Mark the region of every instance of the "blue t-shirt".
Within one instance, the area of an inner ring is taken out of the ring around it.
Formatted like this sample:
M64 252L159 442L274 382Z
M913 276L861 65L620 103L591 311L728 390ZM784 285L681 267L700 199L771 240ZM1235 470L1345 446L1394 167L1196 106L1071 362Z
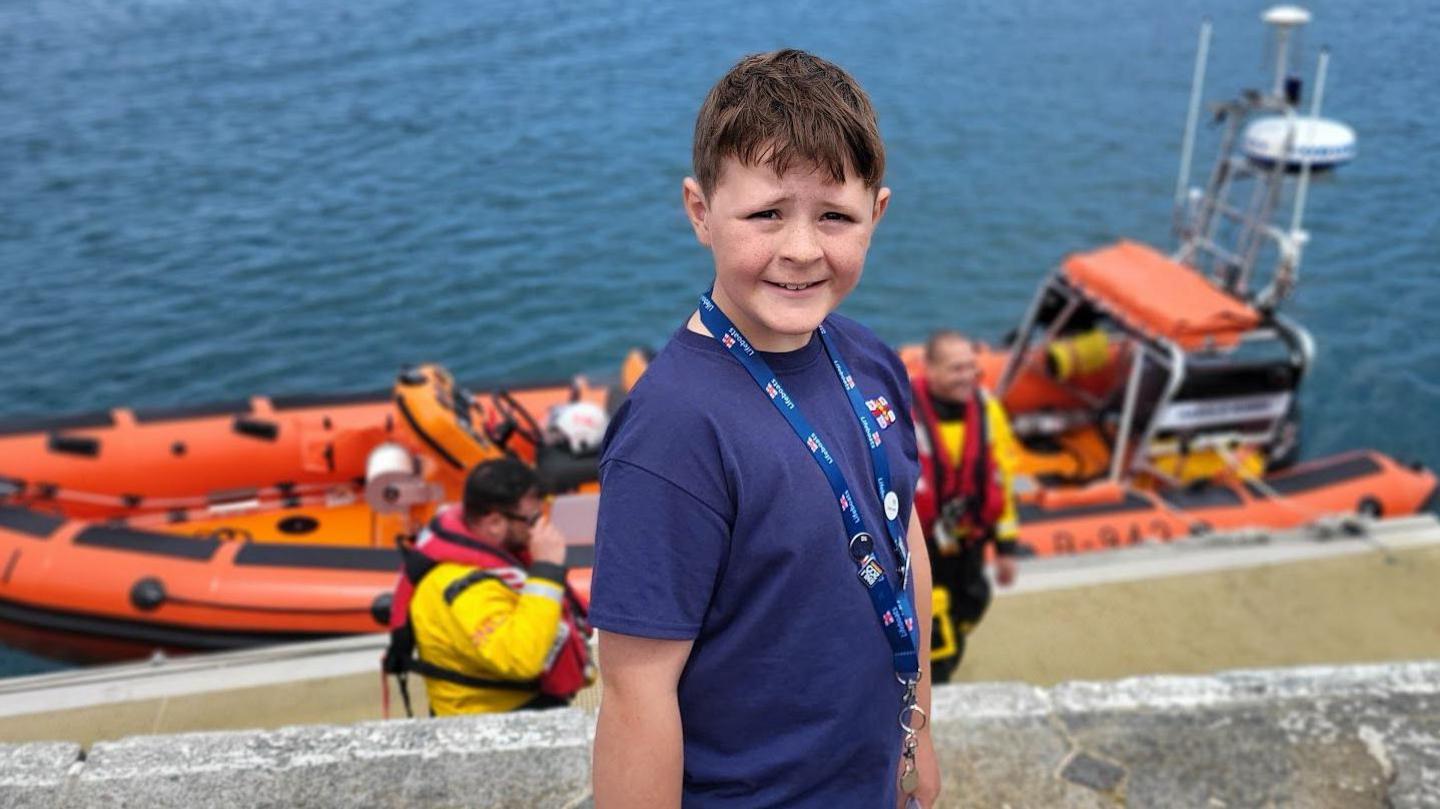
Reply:
M590 618L595 626L611 632L659 639L694 639L677 688L684 738L684 806L691 807L813 806L828 809L893 807L901 734L897 719L901 696L888 643L847 549L847 534L835 496L807 448L751 377L713 338L681 328L651 364L609 426L601 468L601 488ZM864 435L818 335L796 352L761 354L838 461L888 575L898 575ZM884 396L898 419L881 433L907 526L917 470L908 378L900 359L868 329L834 314L825 321L865 400Z

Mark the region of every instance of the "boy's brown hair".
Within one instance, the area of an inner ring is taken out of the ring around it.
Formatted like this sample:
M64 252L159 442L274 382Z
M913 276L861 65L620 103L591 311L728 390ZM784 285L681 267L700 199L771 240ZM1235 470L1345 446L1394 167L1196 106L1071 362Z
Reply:
M841 184L849 170L870 189L878 189L883 178L885 157L875 112L866 93L850 75L834 64L801 50L785 49L743 58L710 90L697 117L693 147L693 170L703 193L708 196L716 187L724 159L731 156L748 165L767 165L780 175L796 164L812 164Z

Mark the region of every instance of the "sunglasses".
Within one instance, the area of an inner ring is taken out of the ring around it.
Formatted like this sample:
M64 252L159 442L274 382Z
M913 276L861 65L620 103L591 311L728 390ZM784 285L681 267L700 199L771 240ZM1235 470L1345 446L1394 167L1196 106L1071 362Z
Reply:
M525 523L529 527L533 528L543 516L543 512L539 512L529 515L524 515L506 511L501 511L502 516L512 520Z

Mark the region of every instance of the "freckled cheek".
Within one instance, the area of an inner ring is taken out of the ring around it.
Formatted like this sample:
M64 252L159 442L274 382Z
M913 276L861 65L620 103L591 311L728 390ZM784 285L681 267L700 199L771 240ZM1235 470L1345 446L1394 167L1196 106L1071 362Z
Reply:
M734 255L735 260L734 267L748 275L760 275L767 267L771 256L771 252L756 246L747 246L736 251Z
M866 254L866 246L863 242L858 244L853 242L833 246L827 253L830 266L837 274L849 277L858 276L862 270Z
M773 250L766 240L747 233L728 232L712 247L723 266L732 272L750 275L758 275L764 271L773 254Z

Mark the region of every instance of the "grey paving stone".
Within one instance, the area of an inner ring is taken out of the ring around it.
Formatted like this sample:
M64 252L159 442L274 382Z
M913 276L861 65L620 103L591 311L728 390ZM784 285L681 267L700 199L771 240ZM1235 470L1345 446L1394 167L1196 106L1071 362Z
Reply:
M1082 751L1070 759L1063 769L1061 775L1068 781L1102 792L1111 792L1120 786L1126 775L1125 769L1111 763L1096 758Z

